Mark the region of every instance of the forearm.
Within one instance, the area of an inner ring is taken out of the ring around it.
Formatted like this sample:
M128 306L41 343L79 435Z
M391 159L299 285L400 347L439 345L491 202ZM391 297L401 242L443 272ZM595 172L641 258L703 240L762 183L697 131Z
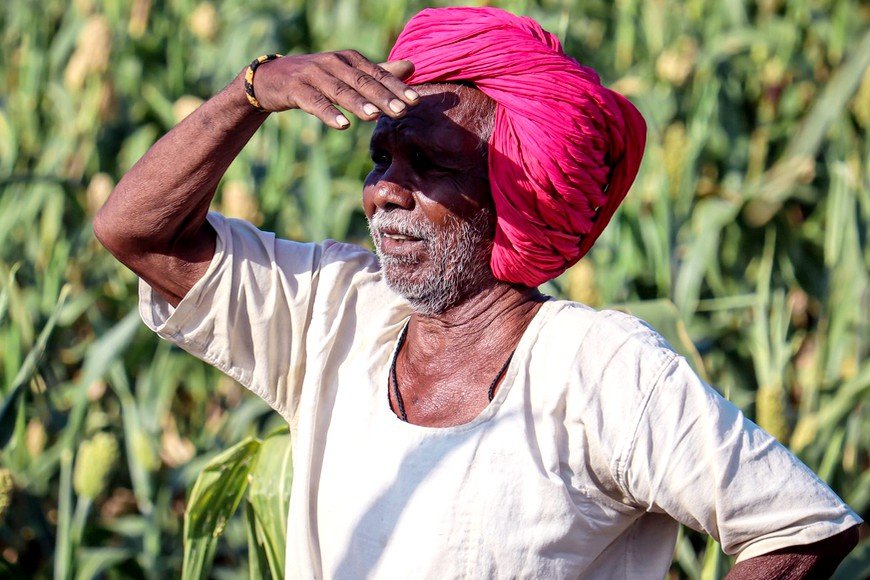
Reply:
M207 210L219 182L228 167L268 115L256 110L246 101L241 75L223 90L191 114L157 142L125 175L95 219L95 230L98 237L122 262L135 261L137 254L144 252L165 252L180 241L195 239L203 226Z
M841 533L816 543L803 546L794 546L745 560L734 566L727 576L727 580L792 580L822 578L829 578L842 560L858 543L858 528L854 527Z

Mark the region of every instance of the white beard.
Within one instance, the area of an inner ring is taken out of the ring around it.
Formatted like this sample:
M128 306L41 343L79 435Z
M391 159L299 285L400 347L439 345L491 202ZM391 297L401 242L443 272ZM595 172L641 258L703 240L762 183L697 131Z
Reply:
M492 283L494 279L490 266L492 243L491 227L492 215L490 210L482 210L471 220L461 220L450 215L447 225L439 230L431 222L410 219L407 213L401 210L379 211L369 220L369 227L387 284L395 292L406 299L417 313L425 315L437 315L460 303ZM387 229L425 241L427 258L422 264L417 256L400 256L385 254L382 250L380 232Z

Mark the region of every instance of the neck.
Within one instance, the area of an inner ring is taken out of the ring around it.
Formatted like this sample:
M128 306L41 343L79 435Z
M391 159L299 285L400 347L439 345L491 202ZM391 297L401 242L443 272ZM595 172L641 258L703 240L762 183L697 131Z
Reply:
M511 352L515 347L517 342L544 300L544 296L534 288L521 287L502 282L497 282L442 313L434 315L413 314L409 324L407 342L414 347L409 350L414 360L439 360L428 358L434 355L442 357L445 351L467 356L469 352Z
M477 416L493 397L507 365L523 334L545 298L535 289L517 287L498 282L438 315L412 314L405 337L404 348L400 346L391 373L391 405L400 418L416 424L443 427L465 423Z

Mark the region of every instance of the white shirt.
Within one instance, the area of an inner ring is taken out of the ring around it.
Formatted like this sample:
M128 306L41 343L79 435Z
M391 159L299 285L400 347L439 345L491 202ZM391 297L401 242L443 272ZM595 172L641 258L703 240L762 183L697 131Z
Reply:
M494 400L471 423L449 428L420 427L400 421L389 408L386 379L398 336L411 313L406 303L386 287L375 256L362 248L341 243L303 244L278 239L246 223L209 214L218 236L217 250L208 270L175 310L142 282L139 309L147 326L231 376L265 400L291 424L294 475L288 522L287 578L663 578L670 566L679 522L714 536L726 552L743 559L792 545L812 543L838 533L862 521L815 474L702 381L657 333L630 315L554 300L545 303L524 333Z

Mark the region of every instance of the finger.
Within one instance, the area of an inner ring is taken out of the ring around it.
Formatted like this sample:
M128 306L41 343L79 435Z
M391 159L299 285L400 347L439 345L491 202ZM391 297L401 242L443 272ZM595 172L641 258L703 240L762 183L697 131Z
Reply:
M301 85L295 92L295 100L298 107L308 113L316 117L330 127L341 130L346 128L350 125L349 121L333 103L320 91L309 85Z
M331 77L328 82L317 85L323 94L331 101L364 120L374 120L379 115L379 111L378 107L352 87L346 83L335 77ZM389 93L388 99L393 99L391 93Z
M389 111L383 111L395 117L395 112L403 107L399 105L403 102L408 105L416 104L419 99L419 95L399 78L387 70L373 63L357 51L350 50L338 53L339 57L352 68L362 72L374 79L399 99L398 106ZM390 68L397 68L401 73L410 75L413 70L413 64L409 61L394 61L395 64L388 63ZM356 88L362 88L345 78L344 80Z
M407 108L407 104L388 89L379 81L359 68L345 65L326 72L333 77L326 82L318 82L316 86L332 87L336 79L347 85L365 102L372 104L385 114L392 117L398 117L404 114Z
M378 66L401 80L405 80L412 75L415 69L414 64L408 60L400 60L396 61L391 61L379 63Z
M410 105L416 104L419 100L419 96L413 88L402 81L409 77L414 71L414 66L411 61L403 60L388 62L378 66L368 62L363 66L366 71L403 100Z

